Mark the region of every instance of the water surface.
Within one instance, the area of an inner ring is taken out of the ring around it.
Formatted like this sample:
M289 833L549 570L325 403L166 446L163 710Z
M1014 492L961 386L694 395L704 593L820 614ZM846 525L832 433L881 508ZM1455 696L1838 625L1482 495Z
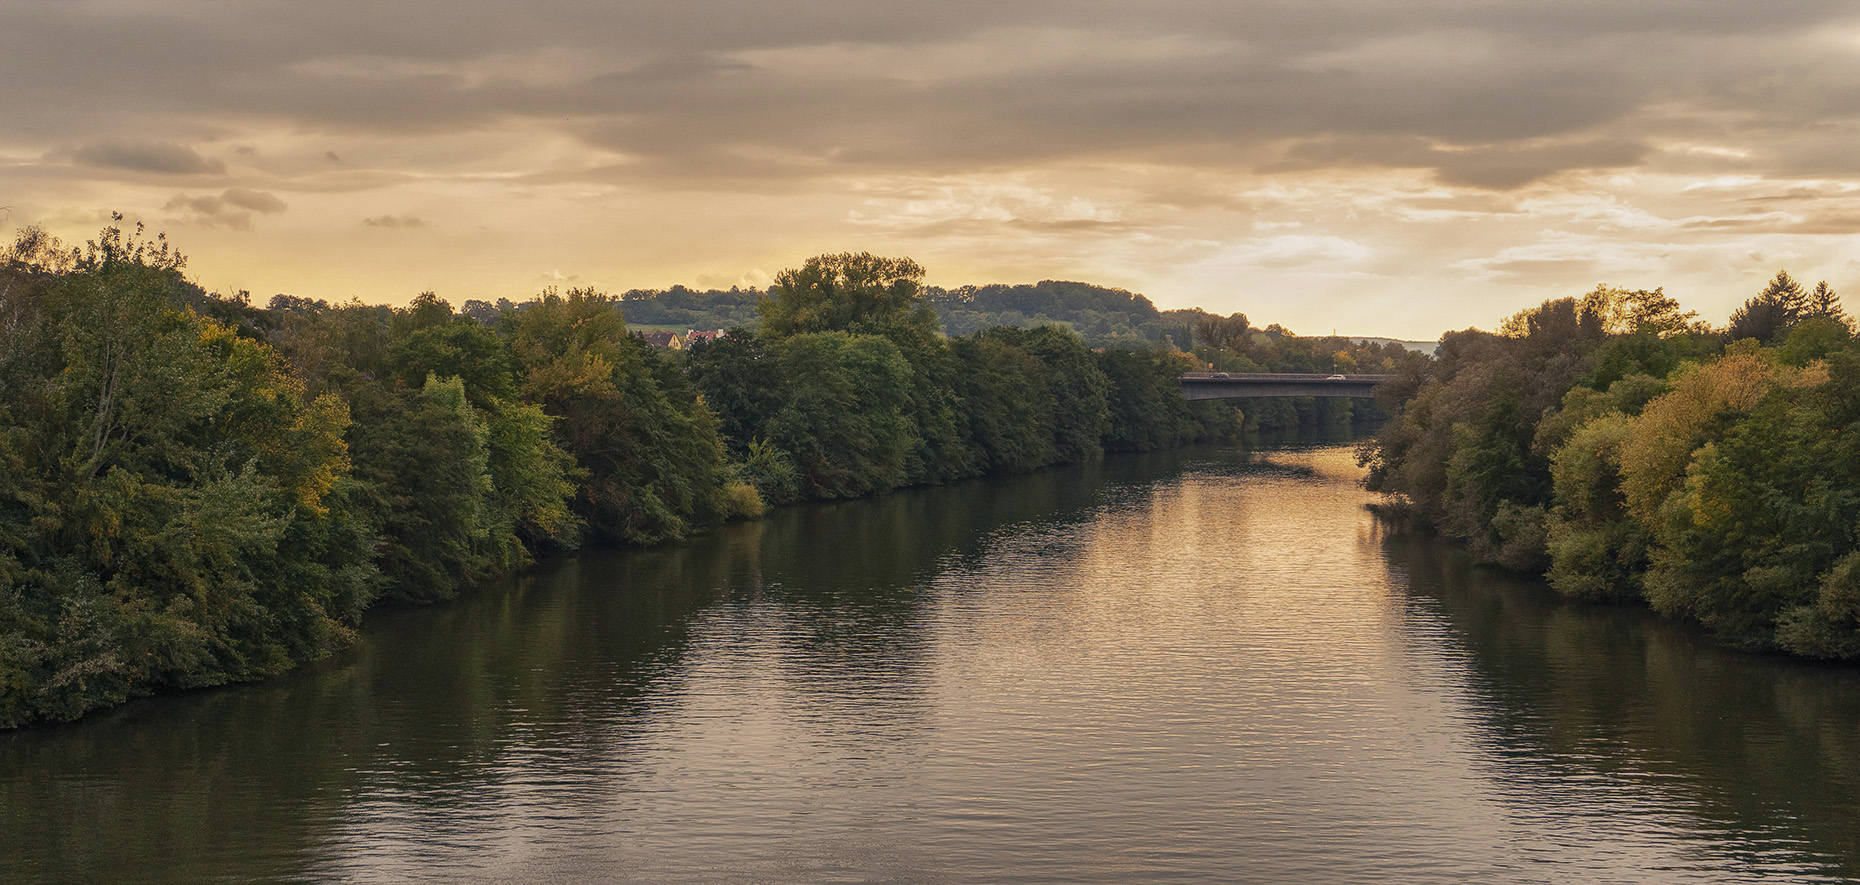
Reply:
M1280 444L1255 452L1192 450L838 504L801 507L662 550L587 553L547 564L449 607L376 613L356 649L274 683L150 700L72 725L0 736L0 866L8 881L659 882L1703 882L1860 880L1860 672L1716 650L1696 632L1633 611L1562 604L1539 583L1471 567L1446 544L1388 533L1366 511L1348 446Z

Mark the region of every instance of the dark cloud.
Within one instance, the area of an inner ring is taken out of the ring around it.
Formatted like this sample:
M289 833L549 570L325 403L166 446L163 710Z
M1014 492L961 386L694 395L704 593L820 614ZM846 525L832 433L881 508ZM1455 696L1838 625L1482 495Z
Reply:
M278 213L284 211L289 207L283 200L268 192L238 187L225 189L220 198L229 205L261 213Z
M171 175L220 175L226 172L225 162L204 157L188 146L168 142L144 140L110 139L87 143L69 152L70 159L83 165Z
M163 206L164 210L175 214L182 223L239 230L252 230L253 213L272 214L285 211L288 207L285 202L271 193L244 188L228 188L218 195L190 196L178 193Z
M19 130L94 132L105 120L288 126L303 131L388 134L479 131L521 120L569 131L636 162L626 167L638 177L808 178L839 171L969 169L1085 156L1249 167L1280 142L1335 138L1413 138L1460 153L1429 167L1445 182L1504 189L1570 168L1610 168L1636 162L1643 115L1677 110L1685 121L1740 118L1782 126L1860 118L1860 59L1818 36L1853 15L1851 4L1832 0L1517 3L1513 0L1169 2L871 4L862 0L641 0L624 4L577 0L524 4L411 0L388 9L356 3L239 7L175 0L105 17L51 3L26 9L0 38L0 74L12 82ZM101 164L151 171L198 170L217 161L173 152L126 157L118 150ZM1832 164L1860 165L1831 130L1798 150Z
M420 228L426 226L426 221L418 216L410 215L395 216L383 215L366 218L362 222L365 226L381 228Z

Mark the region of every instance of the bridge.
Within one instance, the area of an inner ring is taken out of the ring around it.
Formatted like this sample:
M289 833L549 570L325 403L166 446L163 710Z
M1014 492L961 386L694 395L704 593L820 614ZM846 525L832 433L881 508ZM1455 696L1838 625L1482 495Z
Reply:
M1322 374L1193 372L1182 375L1180 381L1184 395L1189 400L1301 396L1306 397L1372 397L1374 386L1392 377L1384 374L1326 375Z

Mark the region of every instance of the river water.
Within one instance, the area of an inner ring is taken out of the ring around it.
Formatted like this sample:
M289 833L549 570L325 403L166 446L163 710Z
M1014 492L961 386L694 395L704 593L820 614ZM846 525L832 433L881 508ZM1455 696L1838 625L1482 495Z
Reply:
M377 612L352 651L272 683L147 700L71 725L0 736L0 878L10 882L1210 882L1714 882L1860 880L1860 671L1722 651L1694 631L1635 611L1563 604L1540 583L1473 567L1448 544L1388 532L1368 513L1347 443L1188 450L783 512L666 549L588 553L546 564L445 608Z

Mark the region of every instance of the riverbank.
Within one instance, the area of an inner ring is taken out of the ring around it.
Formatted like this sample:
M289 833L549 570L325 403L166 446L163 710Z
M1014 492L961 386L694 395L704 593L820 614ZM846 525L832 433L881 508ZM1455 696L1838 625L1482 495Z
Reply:
M1661 293L1599 289L1583 299L1556 300L1508 320L1503 336L1469 330L1444 337L1437 361L1405 369L1384 387L1405 405L1366 454L1370 488L1396 496L1391 511L1464 542L1479 559L1538 575L1572 598L1648 605L1665 616L1696 622L1733 647L1839 661L1860 658L1860 437L1860 349L1835 302L1832 315L1787 312L1783 301L1752 300L1724 332L1696 322ZM1780 273L1770 289L1795 285Z

